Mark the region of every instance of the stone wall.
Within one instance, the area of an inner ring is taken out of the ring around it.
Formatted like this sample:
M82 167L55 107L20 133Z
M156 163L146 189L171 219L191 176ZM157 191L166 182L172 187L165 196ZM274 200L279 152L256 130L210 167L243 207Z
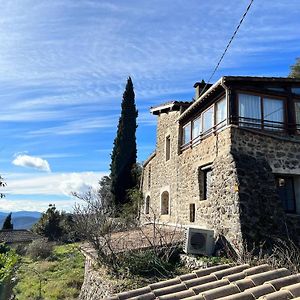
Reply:
M239 194L241 209L241 221L243 234L249 237L264 240L271 236L275 236L285 238L289 237L300 244L299 236L300 228L300 215L290 214L286 214L284 211L276 190L274 174L300 175L300 139L296 136L294 137L280 136L255 132L251 130L231 127L232 141L231 152L233 153L237 166L239 185Z
M106 280L99 270L94 269L94 260L86 255L84 280L78 300L94 300L103 299L113 294L114 290L114 286L112 284L111 280Z

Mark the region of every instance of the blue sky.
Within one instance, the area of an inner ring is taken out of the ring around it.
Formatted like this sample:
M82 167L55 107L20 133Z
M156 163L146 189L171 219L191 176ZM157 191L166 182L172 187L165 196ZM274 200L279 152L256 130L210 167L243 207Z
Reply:
M125 1L109 0L17 0L5 1L0 2L0 124L1 132L0 157L0 173L5 177L7 184L5 199L0 200L0 211L29 210L46 210L48 203L55 203L59 209L71 210L75 200L70 196L70 191L83 191L89 186L95 186L102 175L108 173L112 146L118 120L123 90L128 76L132 77L135 89L137 105L139 112L137 136L139 161L143 161L155 148L155 117L149 114L149 107L168 100L191 100L194 94L193 83L202 79L208 79L249 2L244 0L211 1L193 0L186 1L172 0L129 0ZM287 76L290 67L300 55L300 1L254 0L253 5L214 78L213 82L224 75Z

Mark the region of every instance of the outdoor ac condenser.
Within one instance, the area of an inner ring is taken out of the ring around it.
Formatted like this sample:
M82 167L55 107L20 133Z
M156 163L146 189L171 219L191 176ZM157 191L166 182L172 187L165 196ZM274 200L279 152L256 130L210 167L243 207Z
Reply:
M185 246L185 253L190 254L195 254L212 255L214 248L214 231L212 230L205 229L193 227L189 227L186 229Z

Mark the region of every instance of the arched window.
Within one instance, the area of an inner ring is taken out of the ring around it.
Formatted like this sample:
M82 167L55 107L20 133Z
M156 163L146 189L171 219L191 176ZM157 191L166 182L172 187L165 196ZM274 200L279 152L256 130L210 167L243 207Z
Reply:
M150 196L147 196L145 200L145 214L149 214L150 208Z
M166 191L162 193L161 198L161 215L168 215L169 213L169 193Z

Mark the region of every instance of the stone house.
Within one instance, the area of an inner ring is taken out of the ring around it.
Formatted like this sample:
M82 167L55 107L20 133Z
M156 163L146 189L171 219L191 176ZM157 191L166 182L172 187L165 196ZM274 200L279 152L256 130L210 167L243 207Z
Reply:
M196 91L194 101L190 102L173 101L151 108L151 113L157 116L157 138L155 151L146 161L143 168L142 189L144 197L143 218L159 217L161 222L201 227L214 230L216 236L223 236L234 246L239 248L245 241L261 241L276 237L292 237L296 242L300 242L300 79L263 77L223 76L213 86L198 82L194 86Z

